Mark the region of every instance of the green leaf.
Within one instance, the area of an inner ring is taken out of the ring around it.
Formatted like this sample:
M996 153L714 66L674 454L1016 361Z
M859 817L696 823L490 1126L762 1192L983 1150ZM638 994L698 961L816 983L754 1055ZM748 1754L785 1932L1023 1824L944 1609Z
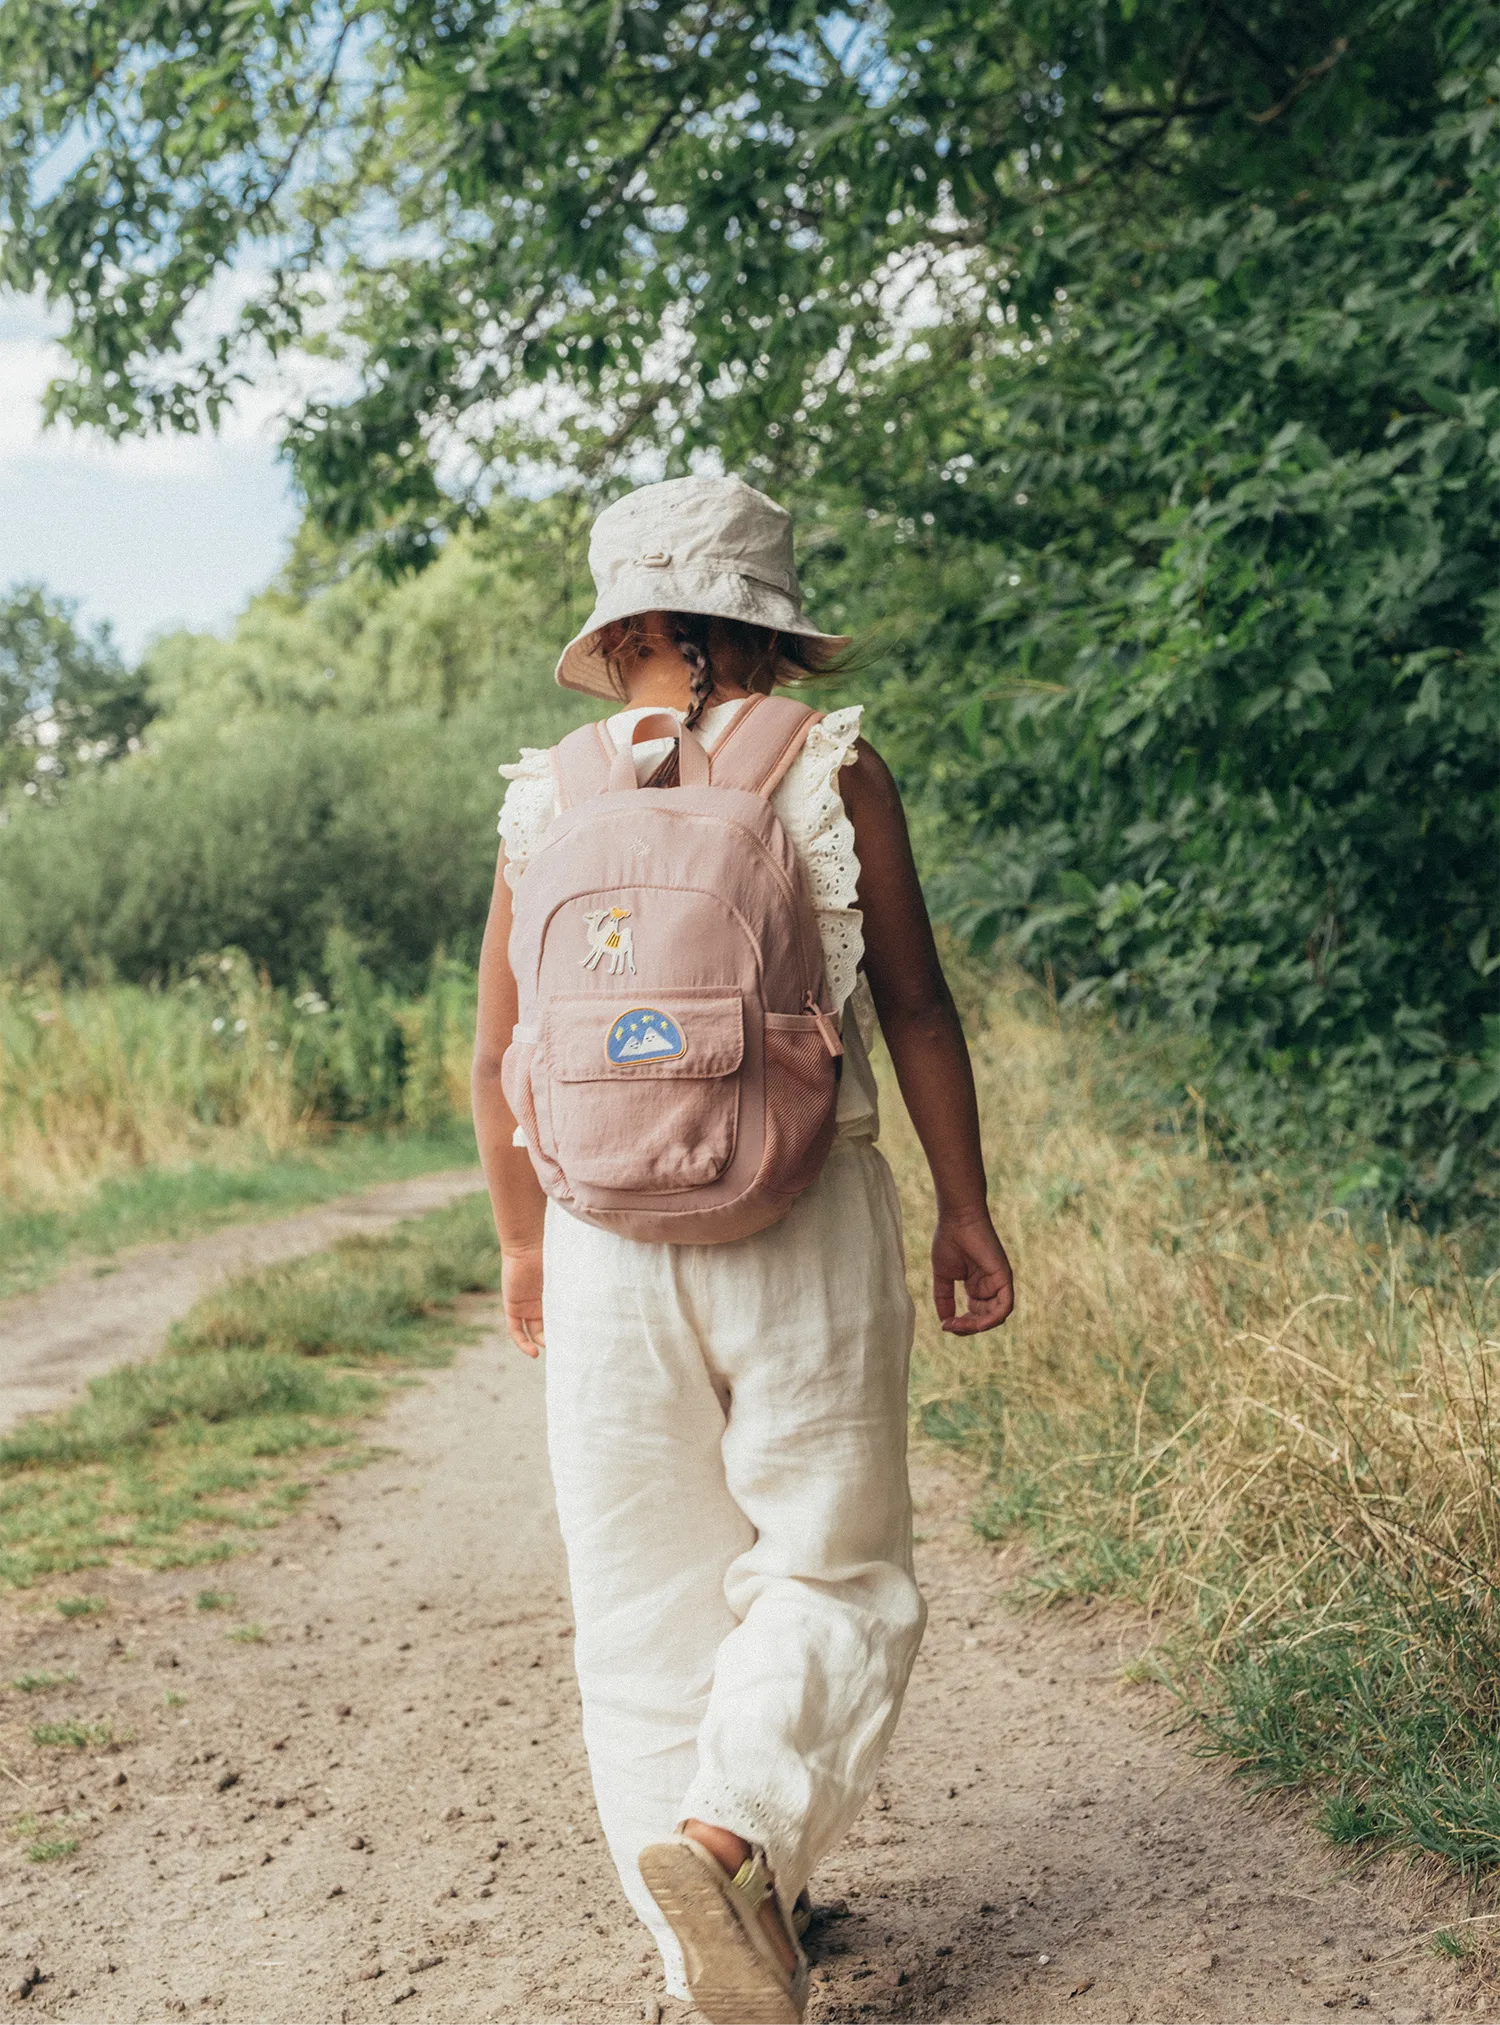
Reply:
M1462 1110L1474 1113L1482 1113L1500 1104L1500 1061L1490 1061L1464 1069L1456 1077L1454 1087L1455 1100Z
M1059 873L1056 883L1059 891L1065 899L1077 906L1092 908L1098 904L1099 894L1090 880L1083 874L1075 870L1066 870Z

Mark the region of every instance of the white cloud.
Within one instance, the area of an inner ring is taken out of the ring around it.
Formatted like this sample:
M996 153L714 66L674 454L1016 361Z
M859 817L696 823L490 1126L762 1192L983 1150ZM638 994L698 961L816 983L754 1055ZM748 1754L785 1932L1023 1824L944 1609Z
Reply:
M39 578L55 591L79 599L86 618L111 620L128 652L137 653L152 634L179 625L221 627L277 569L296 524L297 510L287 472L277 457L277 421L290 389L270 376L245 391L216 434L158 435L115 442L61 425L44 430L40 410L46 386L67 364L56 338L57 322L37 300L11 299L0 310L0 587L22 578Z

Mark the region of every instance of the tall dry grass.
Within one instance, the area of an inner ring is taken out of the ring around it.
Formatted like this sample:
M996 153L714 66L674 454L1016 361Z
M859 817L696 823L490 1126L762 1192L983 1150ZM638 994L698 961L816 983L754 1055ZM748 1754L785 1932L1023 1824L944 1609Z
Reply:
M102 1182L145 1169L210 1159L224 1166L277 1157L317 1138L338 1118L430 1126L467 1114L470 985L459 976L438 977L423 997L397 1002L346 961L346 990L331 1003L313 992L293 996L270 987L237 952L203 958L183 981L161 990L122 984L63 989L55 979L0 980L0 1204L42 1211L72 1206Z
M1208 1737L1274 1782L1319 1784L1328 1794L1324 1826L1345 1841L1380 1836L1434 1850L1472 1870L1500 1860L1500 1353L1492 1276L1466 1272L1458 1244L1394 1223L1363 1227L1271 1174L1251 1176L1211 1157L1191 1104L1174 1113L1130 1093L1160 1065L1094 1024L1060 1021L1033 990L1016 980L990 989L972 1026L997 1218L1018 1267L1019 1310L1005 1331L978 1339L945 1338L929 1320L920 1327L914 1400L919 1425L984 1468L981 1529L1028 1528L1044 1549L1037 1580L1063 1593L1124 1593L1155 1614L1163 1669L1203 1717ZM896 1103L885 1132L912 1232L914 1294L926 1298L922 1238L931 1217L920 1153Z
M229 989L150 991L127 985L63 990L50 980L0 983L0 1195L43 1208L63 1205L100 1181L138 1169L201 1157L210 1150L219 1158L284 1152L304 1140L312 1122L301 1102L275 996L242 972L223 979Z

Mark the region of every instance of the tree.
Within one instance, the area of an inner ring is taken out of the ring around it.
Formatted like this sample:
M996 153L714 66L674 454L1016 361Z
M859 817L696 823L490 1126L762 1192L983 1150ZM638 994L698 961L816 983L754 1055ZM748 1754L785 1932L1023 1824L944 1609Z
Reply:
M480 493L498 458L535 445L597 461L643 438L685 457L696 442L781 474L838 451L921 324L926 382L937 390L1018 338L1042 343L1062 320L1058 297L1092 256L1075 235L1125 231L1242 191L1325 186L1328 142L1362 125L1422 123L1445 52L1418 0L1271 0L1232 9L1215 0L866 1L826 12L808 0L582 0L572 6L396 0L334 8L325 0L199 0L192 8L118 0L67 12L50 0L11 0L0 19L0 72L7 80L4 280L67 305L73 374L51 392L52 412L108 430L202 426L216 417L254 348L335 343L359 379L351 399L311 401L292 418L288 442L309 497L330 526L345 532L386 523L398 556L417 557L475 494L438 483L466 463ZM217 274L253 244L250 297L232 330L194 344L192 317ZM540 432L522 425L515 396L577 387L586 405L545 402ZM50 170L63 134L82 142L67 173Z
M1083 998L1188 1020L1216 1040L1220 1122L1258 1144L1317 1125L1336 1143L1387 1148L1391 1193L1441 1204L1494 1146L1500 1084L1490 1060L1500 921L1496 906L1494 527L1500 505L1500 13L1458 0L855 0L855 5L393 0L337 16L320 0L179 9L105 0L58 32L44 0L10 0L0 19L10 152L4 276L67 302L74 367L55 409L112 430L210 420L254 345L340 350L348 386L289 415L287 443L315 514L399 566L433 554L447 526L483 514L486 490L540 452L602 487L713 456L800 499L811 576L833 623L883 620L889 650L876 721L936 840L934 892L980 941L1000 935ZM194 351L191 311L217 271L252 240L258 280L238 327ZM56 135L87 132L68 174L37 173Z
M38 583L19 583L0 599L0 788L24 784L27 793L41 793L78 769L120 757L137 741L152 713L142 680L123 664L105 624L86 634L76 626L74 602L53 597Z

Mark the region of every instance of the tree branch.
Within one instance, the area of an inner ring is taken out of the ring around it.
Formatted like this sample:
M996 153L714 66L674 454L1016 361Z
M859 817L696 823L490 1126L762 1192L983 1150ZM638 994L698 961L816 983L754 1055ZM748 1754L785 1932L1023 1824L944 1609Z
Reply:
M323 112L337 76L342 49L353 24L351 19L346 17L338 33L330 62L306 116L269 187L256 202L249 215L248 223L253 225L275 201L286 181L306 140Z
M1232 93L1221 92L1199 101L1164 107L1144 104L1132 106L1100 108L1099 118L1106 124L1117 124L1140 119L1154 120L1164 124L1173 119L1211 116L1232 102Z
M596 222L606 216L622 198L635 174L649 160L668 131L689 111L680 99L663 111L645 139L617 169L608 188L590 208L588 214L591 222Z
M1250 115L1252 122L1259 125L1268 125L1288 109L1316 82L1329 73L1349 48L1348 37L1339 37L1326 56L1301 74L1287 93L1279 102L1261 113Z

